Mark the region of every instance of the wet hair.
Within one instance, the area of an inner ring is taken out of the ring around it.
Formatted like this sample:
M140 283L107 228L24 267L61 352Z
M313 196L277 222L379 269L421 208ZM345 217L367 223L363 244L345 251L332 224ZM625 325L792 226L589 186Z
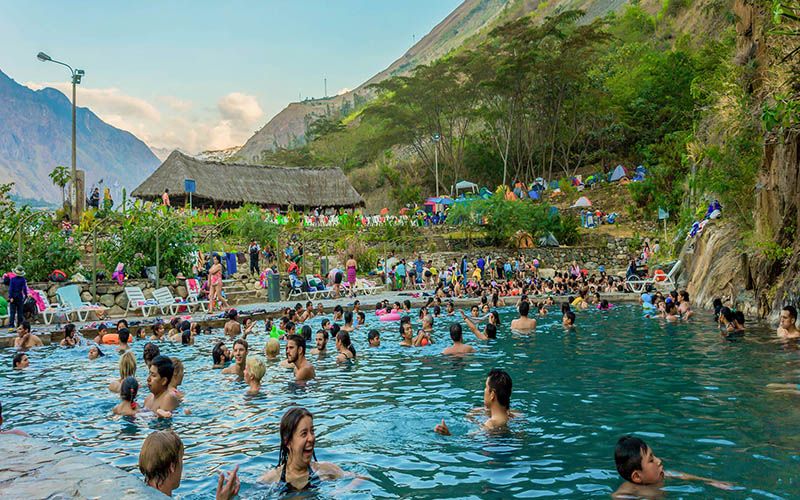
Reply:
M737 319L736 318L735 314L731 309L727 307L723 307L720 311L720 316L722 316L725 320L726 321L730 323Z
M122 382L120 389L120 395L121 399L125 401L134 402L135 399L138 393L139 386L138 382L135 377L131 376L127 376Z
M182 345L190 345L191 343L191 339L192 335L190 330L183 330L181 333L181 341Z
M278 466L284 465L288 462L289 444L298 425L303 418L309 417L313 420L313 416L307 409L300 407L293 407L286 412L281 419L280 426L280 442ZM314 453L313 459L316 461L316 457Z
M138 465L146 483L152 483L157 486L164 482L170 474L170 470L182 460L184 450L184 446L177 434L173 430L155 431L147 436L140 451Z
M449 328L450 335L451 339L455 342L461 342L463 337L463 331L460 323L452 323Z
M326 325L330 324L332 322L328 319L326 318L322 320L321 324L321 328L325 329Z
M221 341L215 344L212 350L212 359L214 365L220 365L224 360L224 353L223 348L225 343Z
M794 306L790 305L787 305L782 308L783 311L787 311L789 315L789 317L796 321L797 317L797 310Z
M400 323L402 325L406 323L411 323L411 320L410 316L406 315L401 318Z
M31 329L29 321L23 320L20 326L25 330L28 331L32 330Z
M356 315L359 321L364 322L366 318L366 317L363 311L358 311Z
M368 341L371 341L380 336L380 334L378 330L373 329L368 332Z
M243 338L239 338L235 340L233 344L234 347L238 344L242 345L244 347L245 351L248 351L249 350L249 346L246 340L242 339Z
M119 358L119 367L120 379L124 379L130 376L135 376L137 365L136 360L134 355L131 351L127 351Z
M341 327L337 324L335 323L331 326L330 331L330 335L333 337L335 337L341 329Z
M129 325L127 320L123 318L124 319L119 319L117 322L117 328L120 329L120 325L122 325L123 328L129 328Z
M266 371L266 366L264 360L259 356L250 356L247 360L246 365L247 369L250 374L256 381L260 383L264 376Z
M439 305L435 305L433 308L434 315L436 316L441 315L441 308Z
M745 321L745 317L743 312L739 310L734 312L734 316L736 320L739 324L744 325Z
M524 317L528 316L530 308L530 306L529 302L525 301L524 301L519 304L519 312L520 316Z
M500 325L500 318L499 314L496 310L492 310L489 314L494 318L495 324L496 325Z
M713 299L714 316L714 320L715 322L719 320L719 318L721 311L723 307L723 303L721 299L717 297Z
M291 321L287 321L284 330L287 332L295 328L295 323L294 323Z
M148 342L143 349L143 358L146 364L150 365L156 357L160 355L160 350L158 346L150 342Z
M120 343L122 343L126 344L129 342L130 338L130 333L128 329L127 328L123 328L118 331L118 335Z
M606 299L602 299L600 303L600 309L609 309L609 304L607 300Z
M304 356L306 351L306 343L305 338L299 335L293 334L286 337L287 342L290 341L294 342L297 347L302 349Z
M322 334L325 341L327 342L329 335L327 331L323 329L321 329L317 331L317 335Z
M21 364L22 360L23 357L27 354L23 352L18 352L13 356L12 363L12 368L15 368Z
M567 311L564 315L567 319L569 319L571 325L574 325L576 317L575 313L570 310L571 311Z
M688 302L690 300L689 297L688 291L684 290L678 293L679 297Z
M341 305L336 305L333 310L334 313L339 312L343 312L343 309Z
M495 392L499 404L507 409L510 407L510 399L512 391L512 380L509 374L505 370L495 368L490 370L487 376L489 389Z
M405 308L409 309L411 308L411 304L410 300L407 299L403 301L403 306L404 304Z
M90 347L90 350L92 346L93 347L98 350L98 357L102 357L105 356L105 355L97 344L95 344Z
M308 325L304 325L301 329L301 334L306 340L307 341L311 340L312 336L312 328Z
M180 323L180 328L178 329L182 332L191 330L191 323L188 321L184 320L184 321Z
M633 436L627 435L620 438L616 445L614 455L617 470L621 477L627 481L631 481L632 473L638 470L642 470L642 458L649 446L641 439Z
M75 325L71 323L70 323L66 325L65 324L64 330L65 338L68 338L74 336L76 329Z
M340 331L337 335L337 340L347 349L352 353L354 358L356 355L356 350L351 341L349 333L345 331Z
M344 320L345 324L352 324L353 320L353 313L349 311L348 311L344 313Z
M158 374L162 378L166 378L168 383L170 382L174 374L175 369L174 365L172 361L169 357L161 355L157 355L152 361L151 366L155 366Z
M485 334L486 334L488 338L495 339L497 338L497 328L495 324L490 323L486 325L485 330Z

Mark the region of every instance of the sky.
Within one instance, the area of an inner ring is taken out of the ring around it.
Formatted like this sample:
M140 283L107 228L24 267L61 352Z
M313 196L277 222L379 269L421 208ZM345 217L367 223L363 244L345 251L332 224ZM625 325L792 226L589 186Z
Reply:
M0 0L0 69L16 81L35 89L48 85L71 95L68 69L35 59L40 50L87 73L77 92L78 106L87 106L108 123L131 132L154 148L179 148L190 153L239 146L289 103L304 97L324 97L323 78L327 78L328 96L354 88L391 64L460 4L461 0L366 0L136 1L33 1Z

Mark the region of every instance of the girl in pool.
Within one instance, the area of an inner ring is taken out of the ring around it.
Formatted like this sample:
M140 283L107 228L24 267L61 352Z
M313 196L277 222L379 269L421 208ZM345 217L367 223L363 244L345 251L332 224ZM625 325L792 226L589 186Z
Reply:
M266 371L266 365L263 359L259 356L251 356L247 358L244 374L244 381L248 384L249 388L246 394L250 395L254 395L259 393L261 387L261 383Z
M341 330L336 336L336 348L339 353L337 357L337 362L341 363L352 359L354 360L356 356L356 352L355 348L352 344L349 333L347 331Z
M318 487L321 481L337 479L353 475L347 473L333 463L316 461L314 452L315 444L315 435L313 423L313 416L306 408L295 407L288 410L281 419L280 428L280 446L278 466L261 477L261 481L269 483L280 483L284 493L302 491Z
M245 337L251 333L255 325L255 321L251 318L249 317L244 320L243 327L243 336L246 336Z
M169 385L169 389L179 400L183 400L184 393L177 388L182 384L185 372L184 365L181 360L173 356L171 359L174 368L173 375L170 381Z
M152 329L153 330L153 334L149 340L164 340L166 330L163 322L159 322L154 325Z
M119 370L120 376L119 380L111 382L108 389L112 392L120 392L121 384L126 378L135 376L137 366L134 354L129 350L122 355L119 360Z
M99 348L97 345L94 345L90 347L88 354L88 359L90 360L94 360L100 357L104 357L104 354Z
M223 342L219 341L215 345L212 351L213 368L218 369L225 368L227 364L231 359L232 357L230 352Z
M112 411L115 415L132 416L136 415L140 410L135 400L138 393L139 385L136 379L132 376L128 376L123 380L119 391L121 400L113 409Z
M64 331L64 339L59 343L63 347L73 347L79 344L79 340L76 335L76 329L75 325L70 323L65 326Z

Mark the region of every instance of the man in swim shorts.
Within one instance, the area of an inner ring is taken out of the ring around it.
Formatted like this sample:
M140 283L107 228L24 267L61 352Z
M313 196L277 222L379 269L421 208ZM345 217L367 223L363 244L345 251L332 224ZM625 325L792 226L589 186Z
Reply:
M226 336L233 337L238 337L241 333L241 326L238 320L238 313L234 308L228 312L228 320L224 326L224 332Z
M512 320L510 327L512 330L521 333L531 333L535 331L537 322L536 320L528 317L530 309L530 303L527 301L521 301L518 306L519 318Z
M777 335L785 339L800 339L800 329L798 329L796 325L797 317L797 311L795 307L791 305L788 305L782 308L779 319L779 325L777 331Z
M298 382L304 382L315 378L315 370L313 366L305 357L306 351L306 343L304 337L297 335L287 335L286 356L288 362L294 365L295 380Z

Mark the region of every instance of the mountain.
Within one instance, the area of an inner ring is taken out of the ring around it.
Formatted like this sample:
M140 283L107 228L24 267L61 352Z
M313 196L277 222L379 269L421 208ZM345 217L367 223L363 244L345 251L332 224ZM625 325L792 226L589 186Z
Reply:
M189 155L201 160L216 162L225 162L236 154L241 147L239 146L234 146L234 147L218 150L211 150L203 151L194 155Z
M61 190L53 185L48 175L56 165L71 166L71 140L72 108L69 99L58 90L47 88L35 91L18 83L0 71L0 183L14 182L16 196L61 203ZM87 189L103 179L103 186L125 188L130 192L162 163L145 143L130 133L107 124L87 108L78 107L76 116L77 136L77 168L85 171Z
M402 56L386 68L352 91L336 96L291 103L274 117L261 129L245 143L236 155L238 159L249 162L258 162L262 151L295 146L302 143L307 126L316 118L337 111L352 109L370 98L372 93L365 87L393 76L406 74L418 65L429 63L461 45L469 38L492 24L493 20L500 15L511 2L507 0L466 0Z

